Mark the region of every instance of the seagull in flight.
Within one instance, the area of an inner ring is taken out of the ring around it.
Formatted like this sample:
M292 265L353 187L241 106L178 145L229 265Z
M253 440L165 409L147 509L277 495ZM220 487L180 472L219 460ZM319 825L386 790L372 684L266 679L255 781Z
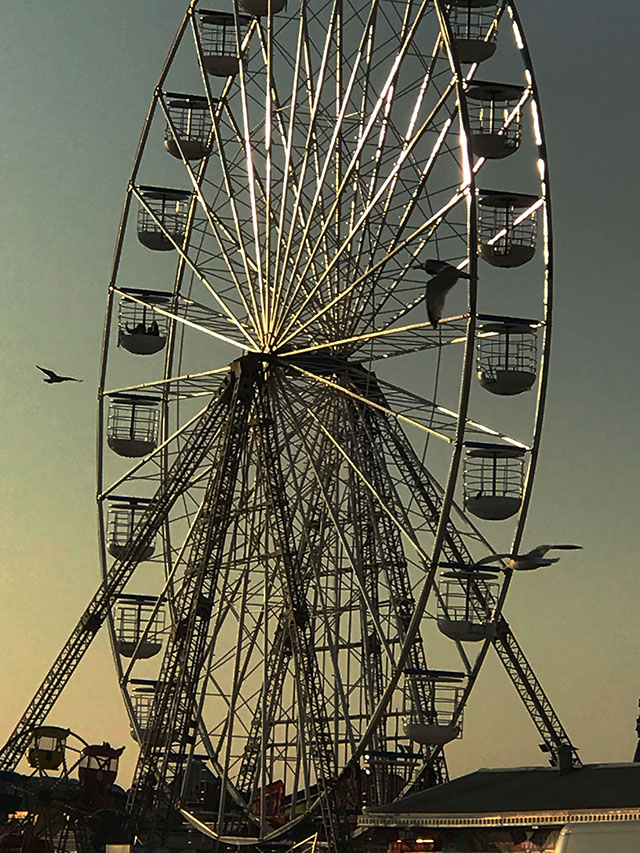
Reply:
M431 276L426 287L426 302L428 316L433 328L437 328L444 310L446 296L460 278L471 279L471 275L446 262L436 259L430 259L413 265L413 267L422 269Z
M47 376L43 380L45 383L52 384L60 383L70 381L78 382L82 382L84 380L72 377L66 376L61 376L57 374L53 371L40 366L36 365L37 369L43 372Z
M507 568L512 570L521 571L527 571L549 566L559 561L560 557L546 557L547 552L551 550L573 550L582 549L582 546L571 544L560 544L552 545L544 544L535 547L529 551L523 554L510 554L510 553L494 555L481 559L475 566L479 566L493 561L497 559L507 559Z

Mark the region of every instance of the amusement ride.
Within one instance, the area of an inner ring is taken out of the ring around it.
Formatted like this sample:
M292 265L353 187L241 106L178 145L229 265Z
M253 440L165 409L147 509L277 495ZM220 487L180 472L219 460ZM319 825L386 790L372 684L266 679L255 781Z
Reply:
M238 0L222 11L193 0L185 12L154 89L127 187L108 289L99 385L97 482L102 574L98 589L3 749L0 756L5 850L90 850L134 842L144 850L356 850L364 841L356 819L363 809L448 780L446 745L462 736L463 714L487 654L496 652L527 709L552 764L579 765L579 757L507 621L504 604L521 553L545 566L556 560L522 542L541 442L548 374L553 290L550 189L538 91L519 13L507 0ZM129 793L114 784L119 749L85 743L47 721L55 703L102 625L109 633L117 675L139 757ZM443 262L449 278L428 318L429 261ZM31 771L16 769L26 754Z

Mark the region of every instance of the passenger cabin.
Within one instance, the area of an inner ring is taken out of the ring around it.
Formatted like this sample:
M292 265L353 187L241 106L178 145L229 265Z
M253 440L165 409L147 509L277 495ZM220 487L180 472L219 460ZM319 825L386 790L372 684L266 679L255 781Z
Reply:
M521 506L524 477L524 462L525 450L514 446L471 442L465 442L466 451L464 465L464 507L477 517L487 520L504 520L516 514Z
M162 649L162 641L161 636L165 627L165 612L163 607L157 608L158 597L152 596L127 594L118 597L114 620L116 640L116 648L119 654L127 658L146 659L154 656Z
M58 770L63 763L65 755L66 741L70 733L69 729L51 726L41 726L34 729L31 744L28 750L28 764L39 771Z
M160 352L165 346L167 338L168 322L167 317L154 310L154 306L169 308L172 299L171 295L165 292L129 288L122 291L130 297L122 296L119 306L118 331L118 344L132 354L141 355L150 355Z
M156 681L149 679L131 679L131 692L134 715L138 730L132 725L130 730L133 738L136 742L141 743L144 738L148 728L155 695L156 685Z
M114 749L107 741L99 745L88 745L83 750L78 765L78 776L81 784L87 791L100 792L114 783L117 777L119 758L125 747Z
M198 20L202 57L202 63L205 70L211 76L225 77L234 76L238 73L241 60L238 51L238 42L242 41L243 36L252 19L247 16L237 15L237 19L239 30L239 38L236 34L236 15L226 12L201 10L198 14Z
M122 393L113 395L110 399L107 427L107 441L110 448L118 455L129 458L142 457L153 451L157 445L160 397Z
M496 49L497 21L497 5L496 0L450 0L448 7L449 22L458 58L461 63L480 63L491 57Z
M276 14L282 11L286 5L286 0L238 0L241 7L251 15L258 17L262 17L270 14Z
M490 317L486 315L480 315L479 320L490 320L479 324L477 342L477 377L482 387L494 394L504 396L513 396L531 389L536 380L537 358L536 333L537 321L503 317Z
M507 268L518 267L532 260L536 250L536 211L541 202L538 196L526 194L489 190L480 190L478 195L479 215L479 254L482 259L493 266Z
M149 499L133 497L118 496L109 499L110 503L108 512L107 527L107 550L112 557L120 558L125 554L132 543L134 531L147 510ZM140 551L135 555L139 561L149 560L153 555L155 550L154 541L141 543Z
M454 720L462 693L462 683L465 673L409 668L404 669L404 714L403 731L406 737L419 744L429 746L442 746L461 736L462 728L461 716Z
M518 149L521 139L520 103L525 92L523 87L512 85L477 81L473 80L467 87L467 100L470 128L470 145L475 156L490 159L502 159L512 154Z
M165 149L174 157L180 160L195 161L203 159L211 153L213 142L212 117L209 102L206 97L175 93L164 93L167 117L164 142Z
M190 192L176 189L141 186L138 187L139 205L137 227L138 240L147 248L154 251L170 251L182 245L186 231L188 211L192 196Z
M495 581L497 576L493 573L477 570L464 570L456 569L441 574L440 597L438 604L437 625L442 634L456 642L478 642L495 637L496 627L493 614L498 595L499 586Z

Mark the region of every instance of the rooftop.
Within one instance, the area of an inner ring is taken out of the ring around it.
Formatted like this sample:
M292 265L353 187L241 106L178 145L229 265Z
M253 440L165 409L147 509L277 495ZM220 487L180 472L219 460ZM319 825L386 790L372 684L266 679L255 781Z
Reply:
M623 764L591 764L563 772L551 767L528 767L497 769L482 769L453 780L449 783L410 795L392 803L366 809L362 820L364 824L384 823L390 825L394 816L410 815L414 818L420 815L471 816L503 815L507 813L530 814L534 812L571 812L640 809L640 763Z

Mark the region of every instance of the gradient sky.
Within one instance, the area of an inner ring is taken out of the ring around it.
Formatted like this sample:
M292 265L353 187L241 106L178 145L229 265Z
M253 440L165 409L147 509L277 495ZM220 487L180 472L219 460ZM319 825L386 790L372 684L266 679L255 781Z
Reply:
M65 0L52 4L3 1L0 34L0 103L4 197L1 216L2 321L2 593L0 601L0 739L8 735L96 587L98 578L95 501L95 400L106 289L120 209L138 136L163 59L183 10L182 0L111 0L107 3ZM639 453L640 392L637 324L640 310L636 252L640 234L638 183L637 35L640 19L637 2L619 0L614 11L594 0L539 0L519 3L540 86L549 150L555 231L557 292L551 379L543 450L524 544L565 540L582 543L584 551L566 555L556 568L516 577L507 605L507 616L584 762L631 760L640 681ZM542 763L536 732L495 655L490 655L465 716L465 737L449 751L453 775L480 767ZM127 744L128 768L134 755L105 636L98 638L49 720L73 728L88 740ZM84 378L83 384L43 385L34 363Z

